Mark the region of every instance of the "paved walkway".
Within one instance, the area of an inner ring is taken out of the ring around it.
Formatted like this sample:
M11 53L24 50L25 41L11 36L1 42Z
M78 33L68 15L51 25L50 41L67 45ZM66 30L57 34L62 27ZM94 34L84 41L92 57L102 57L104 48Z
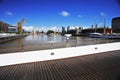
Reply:
M116 51L106 52L103 53L90 55L74 57L73 58L69 58L57 60L48 61L40 62L35 62L31 63L23 64L8 66L0 67L0 80L120 80L120 50Z

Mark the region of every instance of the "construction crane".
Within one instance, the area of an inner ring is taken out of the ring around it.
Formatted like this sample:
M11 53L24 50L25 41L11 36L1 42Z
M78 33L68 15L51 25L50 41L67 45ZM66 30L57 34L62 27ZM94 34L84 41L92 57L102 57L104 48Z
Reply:
M23 18L22 20L18 22L18 27L17 25L18 30L18 34L22 34L23 32L23 31L22 27L23 23L27 20Z

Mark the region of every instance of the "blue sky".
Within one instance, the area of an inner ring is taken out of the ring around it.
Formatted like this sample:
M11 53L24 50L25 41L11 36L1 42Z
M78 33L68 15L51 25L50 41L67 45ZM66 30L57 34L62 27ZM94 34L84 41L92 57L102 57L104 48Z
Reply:
M103 15L107 16L106 17L106 24L107 26L111 26L111 22L112 18L120 16L120 6L117 2L116 0L0 0L0 20L7 22L12 25L17 25L17 22L21 20L23 18L24 18L28 21L25 23L24 22L24 26L28 27L32 26L31 27L39 28L37 27L44 28L60 28L63 26L67 27L68 26L74 26L85 27L89 27L96 22L98 25L99 26L103 26Z

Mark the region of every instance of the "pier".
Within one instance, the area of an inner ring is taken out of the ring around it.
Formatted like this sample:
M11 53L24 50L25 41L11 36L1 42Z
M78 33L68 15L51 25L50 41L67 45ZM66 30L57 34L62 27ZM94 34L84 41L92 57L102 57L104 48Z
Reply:
M101 39L83 38L79 38L71 37L69 41L65 41L66 38L62 37L62 41L61 42L57 42L55 41L56 37L54 36L51 41L51 37L47 37L49 41L45 42L41 41L42 42L37 42L33 41L25 44L23 38L18 39L18 41L14 41L11 43L17 42L20 44L15 44L9 45L5 43L3 44L5 45L0 45L0 55L0 80L118 80L120 79L119 75L120 71L119 66L120 68L120 62L119 64L120 57L119 52L120 54L120 44L119 40L111 40ZM34 41L35 39L35 35L33 39ZM27 39L30 40L31 37ZM40 38L43 39L43 38L44 37Z
M30 43L23 44L21 41L19 45L15 44L9 45L5 44L0 46L1 55L0 56L0 80L118 80L120 79L119 75L120 77L120 62L119 64L120 58L120 44L119 40L117 41L102 40L98 40L90 38L85 38L87 39L80 38L75 40L70 38L67 43L64 39L60 42L51 41L51 38L50 41L48 43L44 42L39 43L39 44L33 41L30 45ZM13 46L19 46L17 50L13 48ZM6 49L3 51L2 50L2 49ZM7 51L8 52L3 52L5 51ZM5 47L8 46L8 48ZM18 51L19 48L20 51ZM50 38L52 37L47 37ZM6 50L9 49L11 50Z
M95 54L80 56L70 58L58 59L59 60L43 61L41 63L41 61L29 63L13 65L6 66L0 67L0 80L120 80L120 54L120 50L115 50L117 51L104 52L97 54Z
M24 37L28 35L29 34L24 34L20 35L18 34L14 34L2 33L4 34L0 34L0 43L12 40Z

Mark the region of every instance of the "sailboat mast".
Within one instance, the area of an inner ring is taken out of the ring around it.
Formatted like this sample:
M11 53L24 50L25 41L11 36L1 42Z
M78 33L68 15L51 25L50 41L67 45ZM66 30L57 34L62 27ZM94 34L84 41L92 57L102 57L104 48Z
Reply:
M104 14L104 30L103 34L106 34L106 16Z

